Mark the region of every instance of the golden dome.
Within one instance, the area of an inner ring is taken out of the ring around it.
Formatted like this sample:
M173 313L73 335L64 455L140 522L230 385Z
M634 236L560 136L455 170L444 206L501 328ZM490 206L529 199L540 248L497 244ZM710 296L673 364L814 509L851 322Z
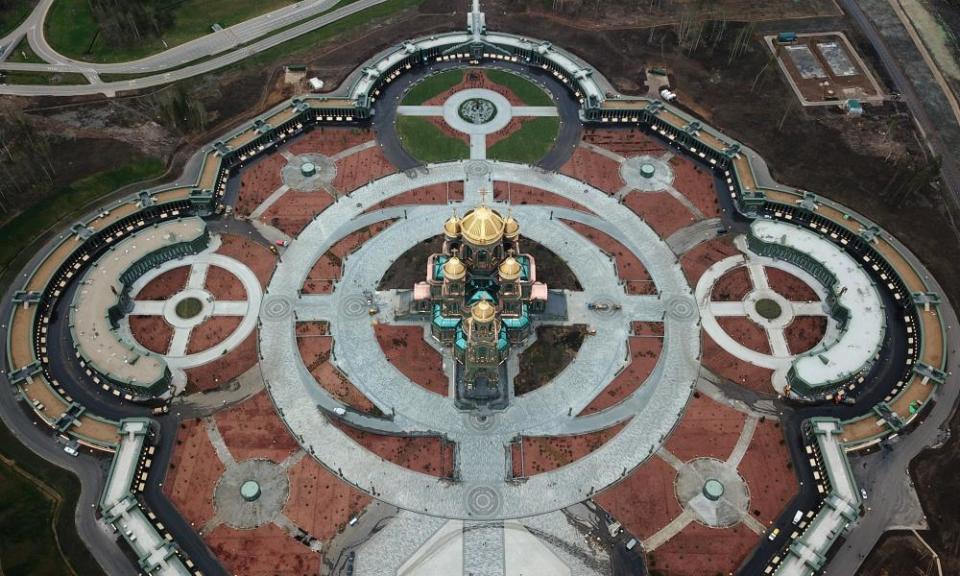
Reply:
M463 279L466 273L466 269L461 260L457 256L453 256L444 263L442 270L443 270L444 279L455 280Z
M499 274L502 279L507 280L515 280L519 278L521 274L521 264L513 257L511 256L502 261L499 267Z
M466 214L460 222L460 227L463 238L469 243L479 246L485 246L493 244L501 240L504 232L504 220L499 214L484 205L480 205Z
M473 305L471 309L471 314L472 320L481 323L486 323L491 321L495 318L496 310L494 306L487 300L480 300Z
M505 236L508 238L515 238L519 235L519 231L520 227L518 221L511 216L508 216L504 223L505 227Z
M444 231L447 236L452 238L458 236L459 236L461 227L460 223L460 219L455 215L454 215L444 222Z

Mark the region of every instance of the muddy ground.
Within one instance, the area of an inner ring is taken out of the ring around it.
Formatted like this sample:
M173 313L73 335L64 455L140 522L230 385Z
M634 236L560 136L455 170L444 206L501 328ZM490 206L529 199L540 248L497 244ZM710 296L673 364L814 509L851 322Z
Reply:
M936 569L932 556L919 540L912 534L908 532L890 532L882 537L878 545L865 561L856 576L924 576L937 574ZM953 574L957 572L948 571L944 565L944 574Z

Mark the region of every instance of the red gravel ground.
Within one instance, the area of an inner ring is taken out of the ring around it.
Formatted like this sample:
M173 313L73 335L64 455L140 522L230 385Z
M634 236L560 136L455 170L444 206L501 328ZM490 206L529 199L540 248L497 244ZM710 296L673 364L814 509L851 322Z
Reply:
M222 234L221 239L221 245L217 253L239 260L251 269L257 277L263 289L265 289L276 265L276 256L272 254L268 248L243 236L231 234Z
M625 184L619 175L619 163L611 159L579 146L572 156L561 168L562 173L587 183L609 194L613 194L620 190Z
M281 172L283 167L287 164L287 159L279 153L273 153L255 161L252 166L247 166L242 169L240 189L234 208L235 212L242 215L249 215L269 196L283 184Z
M785 271L776 268L768 267L764 267L767 277L769 287L785 298L791 301L819 301L820 299L812 288L799 278Z
M218 266L210 265L207 271L205 282L205 290L212 294L216 300L231 301L241 301L246 299L246 292L240 280L233 274L229 271Z
M285 425L277 413L266 391L262 391L238 405L216 414L215 419L218 429L231 453L237 461L259 458L268 459L276 463L280 463L299 447L290 435Z
M166 300L184 289L188 279L191 267L189 266L181 266L163 273L158 276L146 284L135 296L135 300Z
M694 287L704 271L715 263L727 257L739 254L739 252L733 244L732 236L724 236L715 238L694 247L681 256L681 266L690 285Z
M184 517L198 529L214 515L213 498L215 486L225 469L208 438L204 423L199 420L189 420L181 423L177 433L176 444L163 485L163 490Z
M136 341L148 350L161 354L167 354L174 332L173 327L160 316L140 316L130 315L128 319L132 335Z
M827 325L827 320L825 316L798 316L786 327L784 331L788 346L792 354L798 354L808 351L819 343L822 339L825 333Z
M631 324L631 330L634 336L656 336L660 337L664 336L665 332L664 324L660 322L632 321Z
M714 285L711 295L712 301L740 301L753 289L748 269L744 266L740 266L729 271L719 278Z
M242 320L241 316L214 316L207 319L192 330L186 351L189 354L200 352L209 348L221 342L231 335L239 326Z
M710 528L693 521L673 538L648 555L648 566L659 573L668 576L699 576L732 574L757 544L761 537L742 525L726 529Z
M424 340L422 328L415 326L402 326L377 324L375 328L376 337L388 360L402 373L415 383L432 392L446 396L449 390L449 379L442 369L442 356Z
M298 337L297 342L300 353L305 365L314 377L318 384L339 401L359 411L367 413L376 413L377 409L371 401L360 392L330 361L330 355L333 345L332 337L326 336L304 335ZM299 334L301 325L306 323L297 324Z
M290 482L290 494L283 513L297 525L325 543L329 542L344 527L351 517L364 509L371 501L370 497L343 481L316 462L312 457L306 456L288 470Z
M347 156L337 161L337 175L333 182L334 188L344 194L348 194L357 188L363 185L395 172L395 168L384 156L379 146Z
M464 196L463 182L451 182L442 184L436 184L410 190L377 203L364 212L371 212L390 207L408 205L427 205L446 204L449 200L453 202L462 201Z
M670 164L674 172L674 178L673 187L690 200L703 214L707 218L715 217L720 215L720 210L717 193L715 187L713 174L687 158L680 156L673 156L670 160Z
M333 196L325 190L321 190L310 192L304 192L289 190L266 211L260 216L260 220L282 231L291 237L295 237L318 215L334 202Z
M624 199L624 204L637 214L664 239L668 237L675 232L695 222L696 218L685 206L668 193L664 192L645 192L635 191L628 194Z
M257 332L255 329L242 343L225 355L210 363L197 367L185 370L188 380L186 392L203 391L216 389L238 377L256 364L258 360L257 347Z
M438 477L453 477L454 445L436 436L424 436L412 437L392 436L370 433L352 428L339 422L337 426L356 442L371 452L390 462L415 471Z
M377 223L352 233L341 239L319 258L308 274L301 292L307 294L332 293L334 286L334 282L340 278L343 261L349 254L358 249L364 243L390 225L395 220L390 220Z
M627 283L627 292L634 294L656 294L656 288L648 272L639 259L623 245L612 237L591 227L581 223L565 220L560 220L593 243L604 252L614 257L619 277Z
M715 373L753 391L770 394L774 393L771 382L773 370L758 367L738 359L721 348L706 332L702 332L702 364Z
M638 129L633 128L627 129L603 128L601 129L585 129L583 136L583 140L589 143L597 145L625 157L641 155L660 156L666 152L667 148L650 136Z
M516 184L509 184L505 182L494 182L494 201L509 202L514 205L524 205L528 204L558 206L592 214L591 211L574 201L554 193L537 188Z
M269 523L252 530L237 530L224 525L219 526L208 534L205 538L211 550L232 574L247 576L298 576L306 574L318 574L321 568L322 554L313 552L306 546L298 542L277 525Z
M583 411L579 415L586 415L606 409L621 402L639 388L650 374L656 365L663 343L660 338L650 337L630 337L629 342L631 361Z
M595 451L619 433L629 420L601 431L573 436L562 436L522 437L522 459L520 446L516 443L511 445L514 474L519 477L533 475L554 470L571 463Z
M746 317L717 317L716 319L721 328L732 338L749 349L765 354L771 354L768 337L764 328Z
M623 480L594 497L594 501L624 525L627 531L640 538L649 538L681 513L682 509L676 497L673 484L677 472L668 464L656 456L648 459L633 471Z
M316 128L297 138L286 148L294 154L319 153L327 156L331 156L353 147L375 139L375 134L369 129L325 127Z
M760 521L769 525L780 513L798 492L799 487L779 422L765 421L759 423L749 447L738 469L740 474L749 485L751 498L751 512Z
M702 394L695 392L687 404L680 422L671 434L665 445L666 449L684 462L701 457L711 457L725 461L733 450L741 433L745 419L744 415L729 407L719 403Z

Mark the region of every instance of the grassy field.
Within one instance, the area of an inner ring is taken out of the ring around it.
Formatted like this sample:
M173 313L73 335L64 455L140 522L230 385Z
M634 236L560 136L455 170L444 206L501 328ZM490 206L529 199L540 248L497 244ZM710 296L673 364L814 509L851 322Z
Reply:
M554 106L555 104L549 94L543 89L532 82L520 76L506 71L494 69L487 69L484 74L493 82L509 89L528 106Z
M487 155L490 159L530 164L534 164L543 158L553 145L559 130L559 117L538 117L526 121L518 131L488 148Z
M165 50L164 43L170 48L210 33L212 25L219 24L226 28L267 12L293 4L292 0L182 0L173 7L174 23L160 38L147 38L140 45L124 48L114 48L109 46L97 35L98 27L87 0L56 0L46 20L46 36L52 47L65 56L95 62L122 62L145 57Z
M74 574L98 576L104 574L77 535L73 511L76 507L81 486L74 475L43 460L18 442L6 427L0 422L0 498L4 503L0 513L0 563L5 575L57 576Z
M5 224L0 229L0 270L6 269L26 245L59 221L76 216L90 203L126 185L160 176L165 172L165 165L157 159L149 158L120 166L114 170L93 175L82 179L56 192L53 196L26 210Z
M402 100L401 104L406 105L420 105L432 98L448 90L463 81L464 74L464 70L460 69L455 69L442 72L428 76L412 86L404 96Z
M10 62L35 63L41 63L44 61L38 57L29 46L28 40L25 37L12 51L10 55L6 60Z
M469 157L469 146L460 139L446 135L435 125L423 118L412 116L398 116L396 126L403 145L415 158L424 162L433 163L465 159Z
M12 31L25 20L37 3L36 0L13 0L6 3L9 5L0 11L0 37L4 36Z
M83 74L71 72L61 72L57 73L47 72L19 71L3 71L3 82L7 84L16 85L76 85L89 84Z

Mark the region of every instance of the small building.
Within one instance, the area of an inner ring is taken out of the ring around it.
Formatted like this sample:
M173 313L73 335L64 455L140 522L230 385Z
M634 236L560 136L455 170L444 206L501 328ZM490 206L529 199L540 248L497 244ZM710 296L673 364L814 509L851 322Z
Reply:
M841 109L847 114L851 116L862 116L863 112L864 112L862 104L860 100L854 99L849 99L843 102Z

